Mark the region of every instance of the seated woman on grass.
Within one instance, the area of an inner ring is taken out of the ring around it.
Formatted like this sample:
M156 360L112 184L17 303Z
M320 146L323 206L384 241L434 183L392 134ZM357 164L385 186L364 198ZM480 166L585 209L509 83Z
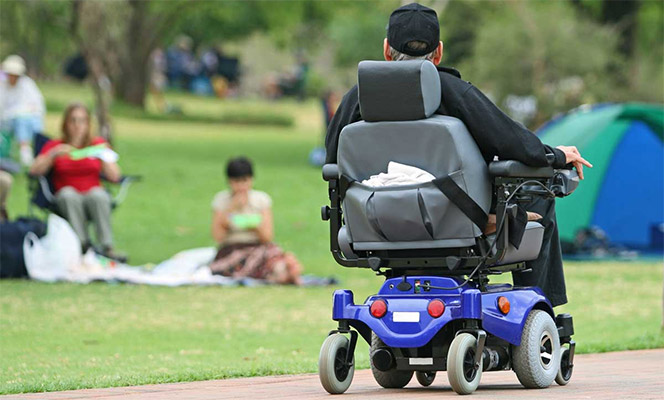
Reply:
M92 136L90 111L81 103L72 103L65 109L62 125L62 137L58 140L51 140L44 145L39 155L31 166L30 173L34 175L47 175L51 170L55 193L55 202L59 212L69 222L82 244L82 251L86 252L91 245L88 229L88 218L95 228L102 255L119 260L126 259L126 256L114 253L111 225L111 197L101 184L100 177L102 173L108 181L116 182L121 179L120 169L116 162L117 154L102 150L94 155L80 152L83 148L102 145L106 143L103 138ZM77 156L77 150L82 154Z
M212 201L213 215L211 231L213 238L219 245L218 253L210 267L213 273L236 278L247 277L266 280L272 283L287 284L300 284L301 266L293 254L285 252L272 242L273 236L272 200L266 193L252 189L253 183L253 170L251 162L245 156L228 161L226 172L230 189L218 193Z

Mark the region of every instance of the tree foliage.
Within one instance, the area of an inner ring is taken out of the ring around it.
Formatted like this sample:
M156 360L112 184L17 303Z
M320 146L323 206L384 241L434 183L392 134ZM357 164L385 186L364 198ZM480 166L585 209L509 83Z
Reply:
M343 67L356 67L359 61L370 59L378 60L383 58L383 41L386 36L386 26L391 11L398 6L397 2L370 3L365 2L349 5L344 10L338 10L328 29L330 38L334 47L337 65Z
M488 7L476 32L472 55L463 61L463 71L466 78L471 80L479 87L490 92L500 104L510 94L523 96L534 95L538 100L539 117L535 122L541 122L556 112L563 111L584 103L618 99L625 76L625 61L617 51L618 36L609 28L581 18L566 2L511 2L508 6Z
M65 2L48 2L33 0L25 0L23 1L0 1L0 55L19 54L26 60L30 71L33 75L43 76L57 73L61 68L64 57L69 56L76 52L76 47L68 37L68 30L70 18L70 5Z
M192 37L196 45L236 43L258 32L282 51L300 54L312 59L324 54L337 69L324 72L340 75L354 68L361 59L382 59L382 42L390 12L404 2L399 0L379 1L207 1L179 0L53 1L26 0L22 1L0 1L0 54L18 53L25 56L33 74L54 75L61 69L64 59L80 50L91 56L109 79L117 97L133 104L143 105L147 83L147 57L156 46L167 47L176 36L183 33ZM444 64L459 67L464 77L491 93L499 103L508 95L535 95L539 101L540 120L585 102L616 100L662 101L664 80L664 2L641 0L633 3L587 0L532 2L512 0L493 2L423 0L424 4L434 7L439 13L442 40L445 44ZM81 3L77 13L71 3Z

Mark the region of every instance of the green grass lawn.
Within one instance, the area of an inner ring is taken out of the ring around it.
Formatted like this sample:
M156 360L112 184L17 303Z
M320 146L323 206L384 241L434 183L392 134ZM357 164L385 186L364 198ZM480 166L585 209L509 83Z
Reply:
M173 288L100 284L46 284L23 281L1 281L0 286L0 393L30 392L285 373L316 372L318 350L328 331L336 326L331 319L331 294L335 288L260 287L256 288L183 287ZM320 220L319 207L326 203L326 190L318 169L308 166L307 154L320 140L323 120L317 102L218 101L175 94L169 98L181 104L190 119L162 120L119 111L114 121L117 136L115 144L124 172L143 175L144 181L133 187L125 203L115 211L113 221L117 247L130 253L132 264L158 263L183 249L213 245L209 233L210 203L215 193L224 188L223 170L226 158L244 153L256 162L256 187L271 194L274 201L276 241L286 249L295 252L305 266L305 272L340 277L342 287L354 290L357 303L377 290L382 280L369 271L345 269L336 265L328 252L327 225ZM559 310L573 314L579 353L645 348L664 347L664 336L661 332L662 263L651 262L567 263L566 270L570 303ZM210 123L217 114L239 112L249 108L257 112L264 110L289 116L296 122L291 128ZM88 89L59 84L47 84L43 86L45 96L55 103L77 98L89 101ZM18 176L9 204L13 216L27 213L26 181ZM368 368L368 347L363 343L356 350L359 368ZM57 132L59 113L48 113L47 126L50 132Z

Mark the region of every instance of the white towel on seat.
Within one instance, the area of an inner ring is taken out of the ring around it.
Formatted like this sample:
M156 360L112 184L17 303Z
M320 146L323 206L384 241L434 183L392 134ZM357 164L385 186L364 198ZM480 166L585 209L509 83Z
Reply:
M381 173L377 175L373 175L369 179L362 181L362 184L373 187L396 186L423 183L431 181L435 179L433 175L426 171L416 167L390 161L388 164L387 173Z

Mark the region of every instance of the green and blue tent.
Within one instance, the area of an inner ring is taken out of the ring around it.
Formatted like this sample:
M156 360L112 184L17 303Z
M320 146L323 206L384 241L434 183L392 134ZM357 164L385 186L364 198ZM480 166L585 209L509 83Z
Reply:
M558 201L556 209L561 240L573 241L576 232L581 228L597 226L604 230L613 243L636 249L662 249L664 240L662 235L664 221L664 105L636 103L620 104L607 104L581 108L554 119L540 128L537 133L543 142L553 146L562 145L575 145L584 157L594 165L593 169L584 168L585 179L573 195Z

